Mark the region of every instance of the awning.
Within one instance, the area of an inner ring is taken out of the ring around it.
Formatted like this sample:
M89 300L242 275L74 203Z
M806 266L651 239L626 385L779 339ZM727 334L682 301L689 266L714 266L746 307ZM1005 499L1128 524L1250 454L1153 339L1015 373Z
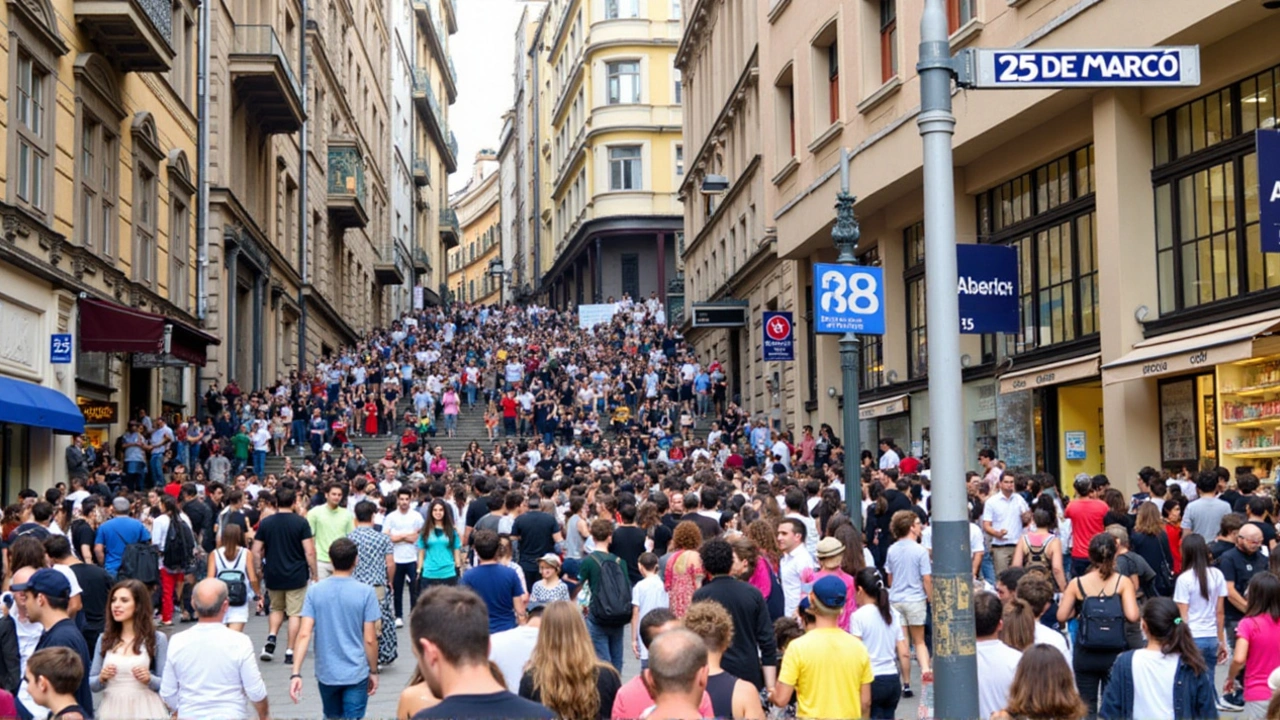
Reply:
M1254 339L1269 334L1280 324L1280 309L1164 335L1137 343L1131 352L1118 359L1103 366L1103 383L1107 385L1136 379L1157 377L1198 370L1210 370L1216 365L1248 359L1254 356Z
M859 405L859 419L864 420L903 413L909 411L909 394L904 394L881 400Z
M1100 370L1100 353L1094 353L1087 356L1035 367L1005 374L1000 379L1000 393L1004 394L1065 383L1097 376Z
M83 298L79 300L80 313L79 332L80 349L91 352L116 352L158 354L168 354L184 362L205 366L208 346L221 344L219 339L176 319L92 298ZM168 348L166 353L166 329L169 336Z
M0 377L0 423L9 423L50 429L57 433L80 434L84 432L84 416L73 400L53 389L32 383L10 378Z

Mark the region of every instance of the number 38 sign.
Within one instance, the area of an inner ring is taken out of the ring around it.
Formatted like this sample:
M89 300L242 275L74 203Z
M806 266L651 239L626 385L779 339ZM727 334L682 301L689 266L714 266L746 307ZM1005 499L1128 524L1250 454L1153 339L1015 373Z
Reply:
M866 266L850 266L834 264L814 264L814 283L815 329L816 333L837 334L849 332L858 334L883 335L885 331L883 272L881 268Z

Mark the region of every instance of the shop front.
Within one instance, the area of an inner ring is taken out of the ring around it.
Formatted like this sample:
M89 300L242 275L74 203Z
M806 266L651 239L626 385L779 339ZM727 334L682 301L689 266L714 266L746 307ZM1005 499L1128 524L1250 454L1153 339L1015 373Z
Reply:
M999 439L998 456L1005 461L1009 470L1020 473L1049 473L1060 481L1068 481L1079 473L1098 474L1106 471L1102 387L1099 372L1099 353L1007 373L1000 377L996 417L997 435Z
M53 435L74 435L84 432L84 417L72 400L55 389L34 383L0 375L0 495L6 504L15 501L18 491L29 486L32 473L38 471L55 476L60 465L51 452Z
M903 394L859 405L859 415L862 450L871 452L874 457L879 457L878 442L882 439L891 440L906 451L911 453L913 448L911 395Z

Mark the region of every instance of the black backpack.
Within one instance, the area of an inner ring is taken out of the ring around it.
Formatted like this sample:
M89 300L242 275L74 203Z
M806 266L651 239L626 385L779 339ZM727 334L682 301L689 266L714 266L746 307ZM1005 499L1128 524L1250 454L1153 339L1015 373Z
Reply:
M600 567L600 576L592 592L589 611L592 620L599 625L609 627L621 627L630 622L632 614L631 591L630 581L620 561L611 558L592 555Z
M1117 577L1116 586L1110 595L1101 594L1089 597L1077 577L1078 590L1083 598L1080 610L1077 643L1081 649L1100 651L1117 651L1126 649L1128 645L1125 635L1125 622L1121 597L1118 592L1119 577Z
M134 579L146 585L153 585L159 582L160 552L151 542L136 542L126 546L117 574L117 580L128 579Z
M183 572L190 563L195 547L195 538L192 529L179 519L171 519L166 536L162 560L164 567L174 572Z

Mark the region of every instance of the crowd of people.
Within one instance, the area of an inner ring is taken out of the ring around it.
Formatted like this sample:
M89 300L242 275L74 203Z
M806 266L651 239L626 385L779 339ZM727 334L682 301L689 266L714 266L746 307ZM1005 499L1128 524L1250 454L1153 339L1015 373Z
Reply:
M260 664L282 659L291 670L289 695L295 703L314 686L326 717L360 718L377 691L400 692L397 718L891 717L932 682L933 589L929 468L885 437L876 452L848 454L831 426L793 430L782 423L780 389L768 384L764 407L742 407L718 361L699 357L664 320L658 300L623 299L611 321L581 328L574 314L535 307L455 307L416 312L268 388L210 387L196 416L165 418L139 410L115 446L91 449L78 437L66 453L67 481L40 494L26 489L4 515L5 618L0 623L0 718L267 717L270 710ZM1051 475L1013 473L986 449L967 478L980 717L1021 718L1280 717L1280 576L1269 558L1276 543L1275 498L1248 469L1142 469L1128 497L1101 475L1075 477L1068 491ZM435 439L457 436L461 413L483 416L485 432L451 459ZM416 669L408 688L379 688L380 669L402 657ZM258 649L243 631L251 615L265 615L269 634ZM860 488L844 486L844 462L860 463ZM268 455L284 456L283 470L267 473ZM406 625L412 648L399 648L397 629Z

